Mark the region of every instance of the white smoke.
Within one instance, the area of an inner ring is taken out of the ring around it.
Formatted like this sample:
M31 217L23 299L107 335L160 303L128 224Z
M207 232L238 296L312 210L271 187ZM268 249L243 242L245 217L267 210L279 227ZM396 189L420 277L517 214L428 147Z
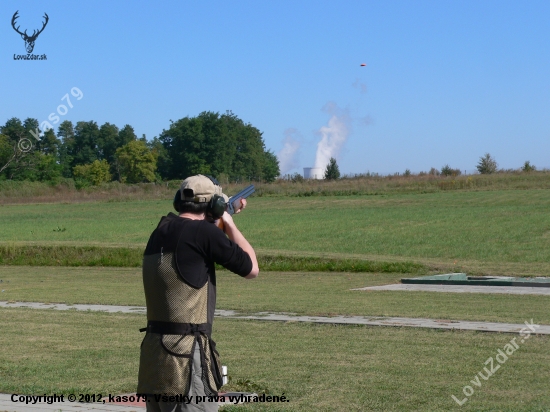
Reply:
M286 129L284 133L285 137L283 141L283 147L277 155L279 162L279 166L281 175L285 175L291 170L295 168L299 167L299 160L298 158L300 145L301 145L298 131L294 128Z
M318 142L316 155L315 167L325 169L331 157L337 158L347 138L350 131L350 117L347 110L340 109L335 103L330 102L322 109L331 115L328 126L324 126L319 129L319 133L322 139Z

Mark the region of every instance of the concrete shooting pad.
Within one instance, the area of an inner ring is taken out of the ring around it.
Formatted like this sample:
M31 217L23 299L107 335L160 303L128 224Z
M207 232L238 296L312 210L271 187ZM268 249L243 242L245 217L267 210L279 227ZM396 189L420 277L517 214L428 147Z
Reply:
M392 284L386 285L351 289L358 291L407 291L432 292L455 293L472 293L495 294L508 294L531 295L543 295L550 296L550 288L538 287L495 286L478 286L456 285L422 284Z
M502 276L470 276L464 273L452 273L447 274L409 278L402 278L400 284L394 284L353 289L351 290L370 291L414 291L433 292L456 293L477 293L500 294L541 295L546 295L550 296L550 278L546 277L538 277L526 278Z
M550 278L546 277L521 277L499 276L471 276L464 273L450 273L437 275L412 278L405 278L401 279L401 284L425 284L448 285L481 286L497 286L520 287L541 287L550 288Z

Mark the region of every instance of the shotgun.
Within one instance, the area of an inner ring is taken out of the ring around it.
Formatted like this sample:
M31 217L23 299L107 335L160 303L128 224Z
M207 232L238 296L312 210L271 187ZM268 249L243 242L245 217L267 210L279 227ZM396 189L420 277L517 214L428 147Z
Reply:
M242 190L228 199L226 211L231 215L235 214L235 211L241 207L241 199L246 199L256 191L254 185L250 185ZM217 222L217 227L223 230L223 222L221 218Z
M227 211L230 215L234 214L236 210L238 210L241 205L240 199L244 198L245 199L247 198L255 192L255 188L254 185L250 185L233 196L229 198L227 205Z

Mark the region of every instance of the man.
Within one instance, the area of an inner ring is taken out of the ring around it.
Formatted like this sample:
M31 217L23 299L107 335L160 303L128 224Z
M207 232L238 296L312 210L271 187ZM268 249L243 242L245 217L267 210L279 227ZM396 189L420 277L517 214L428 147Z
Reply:
M224 211L227 198L216 180L208 176L196 175L184 180L174 200L174 206L180 215L171 213L163 217L149 239L144 255L143 266L143 278L147 309L147 332L141 346L140 364L137 393L147 395L147 410L157 412L218 411L217 403L204 402L208 396L216 395L222 384L221 366L215 344L210 337L214 315L216 294L215 262L246 279L256 278L259 270L254 250L236 226L231 215ZM164 402L155 398L154 394L188 396L183 402ZM223 231L214 224L219 217L223 223ZM246 200L242 198L239 212L246 207Z

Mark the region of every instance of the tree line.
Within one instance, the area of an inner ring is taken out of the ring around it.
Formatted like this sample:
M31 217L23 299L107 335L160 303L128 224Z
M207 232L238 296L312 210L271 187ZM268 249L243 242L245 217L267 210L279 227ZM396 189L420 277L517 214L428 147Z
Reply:
M209 174L223 181L273 181L280 174L278 161L274 153L266 149L261 132L250 124L246 124L230 111L223 114L212 112L204 112L195 117L186 117L171 123L170 127L151 140L147 140L144 135L138 139L132 126L128 124L121 128L108 122L100 126L94 121L62 121L56 130L39 131L39 123L36 119L28 118L23 121L15 117L8 120L0 129L0 180L23 180L56 182L63 178L74 179L79 186L96 185L111 181L134 183L179 179L196 174Z

